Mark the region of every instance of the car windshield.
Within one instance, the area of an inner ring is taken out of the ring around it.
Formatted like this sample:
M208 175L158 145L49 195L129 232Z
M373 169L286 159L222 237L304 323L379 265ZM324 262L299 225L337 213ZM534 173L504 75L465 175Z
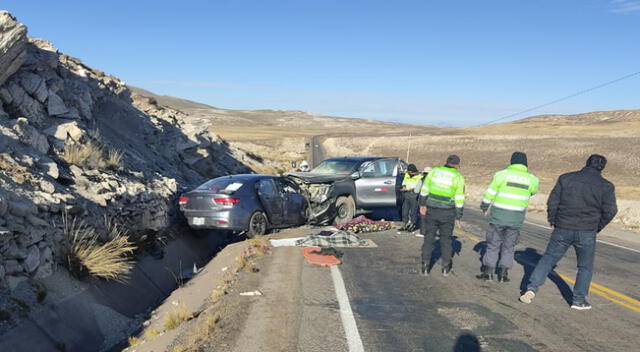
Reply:
M243 186L243 181L238 179L228 178L221 178L208 181L195 189L198 190L205 190L210 191L215 193L226 194L232 194Z
M360 162L353 160L326 160L321 163L315 168L311 171L312 173L327 174L349 174L355 171L357 166Z

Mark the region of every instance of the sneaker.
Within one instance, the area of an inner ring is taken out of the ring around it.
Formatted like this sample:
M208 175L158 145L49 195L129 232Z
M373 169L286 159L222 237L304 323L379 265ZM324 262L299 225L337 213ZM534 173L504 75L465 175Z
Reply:
M442 273L444 277L445 277L449 276L452 270L452 266L450 265L446 267L443 267L442 269Z
M528 304L530 304L535 297L535 292L530 290L529 290L524 293L524 294L520 296L519 300L523 303Z
M510 280L508 276L508 269L504 268L500 268L498 272L498 282L505 283L509 282Z
M423 239L424 235L419 232L418 232L414 234L416 235L414 236L418 237L422 237Z
M580 303L573 303L571 307L572 309L581 310L588 310L592 308L592 306L586 301L584 301Z
M477 275L476 276L477 279L485 281L493 281L493 268L486 268L481 274Z
M422 263L421 268L421 275L425 277L429 276L429 270L430 272L428 265Z

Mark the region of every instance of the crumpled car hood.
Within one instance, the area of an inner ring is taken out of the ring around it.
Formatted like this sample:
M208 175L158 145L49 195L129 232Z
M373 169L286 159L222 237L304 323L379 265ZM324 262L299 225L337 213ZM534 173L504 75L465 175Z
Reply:
M297 178L302 180L307 183L329 183L341 180L349 176L348 175L324 174L317 174L306 172L294 172L290 173L286 173L285 176L291 178Z

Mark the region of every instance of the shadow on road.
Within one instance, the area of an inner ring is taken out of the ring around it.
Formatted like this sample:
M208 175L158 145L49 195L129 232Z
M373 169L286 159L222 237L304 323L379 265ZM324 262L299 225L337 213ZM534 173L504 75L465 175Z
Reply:
M474 246L473 251L479 254L479 261L481 265L481 270L485 268L483 266L482 264L485 253L486 255L487 246L487 242L485 241L483 241L478 243Z
M535 267L542 256L535 248L527 248L523 251L516 251L514 256L517 263L523 266L524 271L524 275L520 285L520 289L523 293L527 289L527 285ZM565 301L570 305L572 304L572 297L573 295L572 290L562 278L553 270L549 273L548 277L557 287Z
M479 339L473 334L469 333L465 333L460 335L457 339L453 349L454 352L479 352L481 351Z
M432 254L430 264L430 269L437 263L441 256L441 251L440 240L436 240ZM452 236L452 258L457 255L459 256L462 248L462 244L457 236Z

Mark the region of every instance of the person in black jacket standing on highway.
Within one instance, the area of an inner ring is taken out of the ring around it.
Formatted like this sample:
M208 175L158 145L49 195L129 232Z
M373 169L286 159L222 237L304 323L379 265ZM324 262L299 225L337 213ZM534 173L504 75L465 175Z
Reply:
M591 305L586 300L592 276L593 265L595 256L596 236L616 215L617 209L614 185L600 175L607 162L604 156L594 154L589 157L585 167L579 171L565 174L560 176L548 199L548 220L553 231L545 253L538 263L530 278L526 292L519 298L522 303L531 303L538 289L544 282L547 276L556 264L564 255L569 246L573 246L576 252L578 270L573 292L573 300L571 308L581 310L591 309Z

